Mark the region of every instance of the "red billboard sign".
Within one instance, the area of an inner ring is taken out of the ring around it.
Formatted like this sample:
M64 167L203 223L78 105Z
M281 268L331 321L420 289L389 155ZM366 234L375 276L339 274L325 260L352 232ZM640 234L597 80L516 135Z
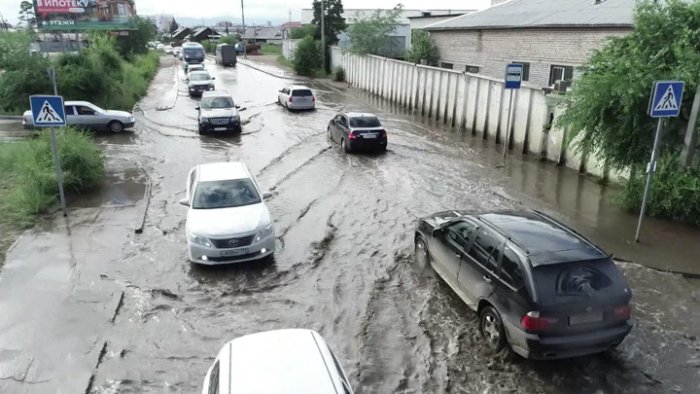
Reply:
M134 0L34 0L36 19L41 30L55 30L72 31L97 29L106 30L125 30L132 29L131 20L136 14Z

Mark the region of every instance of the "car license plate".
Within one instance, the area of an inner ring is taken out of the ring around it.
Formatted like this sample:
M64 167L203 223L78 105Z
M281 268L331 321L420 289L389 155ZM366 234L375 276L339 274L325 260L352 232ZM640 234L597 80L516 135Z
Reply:
M213 129L216 131L225 131L228 129L225 127L217 127Z
M369 134L363 134L363 138L368 139L375 139L377 138L377 134L371 133L367 133Z
M225 250L221 251L222 258L223 257L231 257L236 256L245 255L249 253L249 249L247 248L240 248L242 249Z
M592 312L588 313L573 315L569 317L569 325L578 325L595 323L603 321L603 312Z

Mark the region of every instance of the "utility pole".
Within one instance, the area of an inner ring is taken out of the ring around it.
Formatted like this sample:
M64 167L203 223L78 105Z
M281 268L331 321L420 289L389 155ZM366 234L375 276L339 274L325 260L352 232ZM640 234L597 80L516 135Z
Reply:
M321 17L320 15L321 23L321 46L322 52L321 56L322 62L322 67L325 75L326 68L325 53L326 49L325 42L325 1L321 0Z
M244 57L245 58L247 58L247 44L244 37L245 37L246 33L245 19L244 12L244 0L241 0L241 4L242 26L243 30L241 38L242 38Z

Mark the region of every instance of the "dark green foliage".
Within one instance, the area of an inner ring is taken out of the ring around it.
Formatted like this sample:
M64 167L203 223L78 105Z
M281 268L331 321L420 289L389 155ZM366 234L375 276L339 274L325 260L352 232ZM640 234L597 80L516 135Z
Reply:
M339 82L344 82L345 80L345 71L342 67L338 66L334 68L333 73L333 80Z
M676 221L700 226L700 170L682 168L677 159L677 153L666 153L657 164L657 171L654 177L647 212L649 216L654 217L666 218ZM645 171L637 170L635 176L631 177L619 197L619 202L622 208L634 212L640 211L646 179Z
M19 227L32 225L35 215L44 212L57 202L58 193L50 144L50 134L48 130L42 130L39 138L26 140L16 143L0 144L0 170L3 174L7 189L2 190L2 198L0 198L0 212L4 220L11 220ZM104 176L104 160L102 152L87 134L69 128L57 131L58 148L64 174L64 186L66 193L84 193L100 186Z
M302 39L308 36L320 36L319 29L321 25L314 24L310 24L291 30L291 39Z
M65 100L86 100L107 108L130 110L139 98L146 93L150 79L154 76L157 69L159 58L156 53L132 54L127 62L119 56L114 39L97 33L90 38L91 44L79 54L64 54L56 58L53 63L56 69L58 90ZM23 33L1 33L0 38L0 68L7 70L0 77L0 108L2 112L19 114L28 109L28 96L35 94L53 94L53 89L48 79L47 68L53 64L41 54L29 55L28 47L31 37Z
M583 151L592 152L615 168L623 168L648 162L653 144L656 121L647 115L649 95L654 80L680 79L686 81L686 93L682 104L683 112L681 117L670 119L661 150L673 149L681 145L681 132L686 125L693 98L693 94L700 78L700 1L688 2L670 0L667 2L642 1L637 9L635 31L630 35L612 40L607 46L593 55L565 103L565 111L558 121L559 127L570 127L569 143L577 139L575 147Z
M118 53L123 57L127 58L147 53L148 49L147 44L155 38L157 34L157 27L147 18L137 16L131 19L135 30L130 30L128 36L119 36L116 41Z
M345 20L342 15L343 13L343 5L341 0L324 0L324 20L325 44L329 46L337 44L339 39L338 36L339 33L346 30L347 26ZM321 34L320 28L321 22L321 0L314 0L312 5L314 16L311 24L318 26L316 33L316 39L321 40Z
M294 57L294 69L296 73L302 76L314 76L317 69L321 68L322 59L321 58L321 47L320 42L315 40L310 35L299 42L295 50Z
M564 112L556 124L561 128L567 127L571 131L567 143L582 152L589 152L615 169L633 169L634 174L625 187L620 200L622 207L637 212L641 205L645 178L642 170L650 159L657 121L648 115L649 96L655 80L682 80L687 83L680 117L668 119L660 150L663 160L659 164L648 209L649 215L700 225L700 203L699 196L700 173L696 170L684 170L677 162L696 88L700 80L700 1L689 2L673 0L659 2L644 0L637 5L635 31L624 37L611 40L604 48L593 55L571 93L564 100Z
M369 18L363 19L351 25L349 29L349 33L351 46L351 51L358 54L368 54L385 55L389 54L392 41L391 33L395 30L403 8L402 4L399 4L389 11L378 10Z
M436 50L432 38L428 32L424 30L412 30L411 35L411 48L406 53L406 60L410 62L418 64L425 60L430 65L437 57Z

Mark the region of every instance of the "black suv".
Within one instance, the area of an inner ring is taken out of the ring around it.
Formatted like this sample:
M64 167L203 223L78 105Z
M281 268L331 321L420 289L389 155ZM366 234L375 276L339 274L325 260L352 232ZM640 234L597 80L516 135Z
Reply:
M239 134L242 132L242 126L239 111L240 106L235 104L230 94L224 91L204 91L200 104L194 109L198 110L198 130L200 134L212 132L231 132Z
M472 213L464 211L450 211L435 214L419 220L415 234L416 261L420 265L430 265L470 308L478 313L481 333L488 347L497 353L508 346L523 357L535 359L554 359L572 357L601 352L614 347L621 343L631 330L630 311L631 290L610 256L577 233L547 215L535 211L515 212Z

